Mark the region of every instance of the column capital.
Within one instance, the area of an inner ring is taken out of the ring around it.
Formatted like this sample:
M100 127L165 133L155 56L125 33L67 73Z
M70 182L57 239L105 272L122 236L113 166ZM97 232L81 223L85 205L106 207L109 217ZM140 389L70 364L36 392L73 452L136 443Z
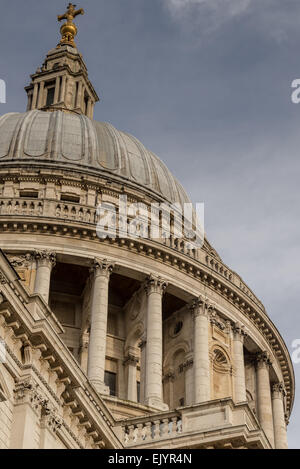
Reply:
M103 259L95 258L92 263L92 267L91 267L90 271L93 272L95 276L101 276L106 277L108 280L115 266L115 263L110 261L107 259Z
M147 294L148 296L152 293L158 293L162 296L164 292L167 287L168 283L159 276L155 276L151 274L151 275L147 277L144 287Z
M273 399L277 398L281 398L282 399L286 396L286 392L285 387L283 382L278 382L280 383L274 383L272 386L272 397Z
M175 374L174 369L171 367L164 371L163 378L162 377L163 382L170 382L168 381L174 382L176 377Z
M136 366L139 361L139 358L134 354L129 352L125 357L123 364L125 365L129 365Z
M43 250L39 251L35 251L33 255L34 258L39 266L47 266L52 268L55 266L56 262L56 253L51 251Z
M263 352L257 352L255 359L257 367L268 367L272 365L272 362L270 358L270 354L266 351L261 351Z
M206 297L202 295L199 296L199 297L193 300L189 306L189 308L192 312L194 320L197 316L206 316L207 318L211 316L211 314L215 311L215 307L213 303Z
M46 401L44 397L39 393L38 385L32 381L33 380L29 377L17 383L14 391L15 395L15 402L18 404L22 404L29 403L33 410L38 413L43 406L44 406Z
M243 325L239 322L235 322L235 323L231 325L231 330L232 328L234 340L239 340L242 342L243 342L247 335L247 334L245 330L245 326Z
M215 326L221 330L224 331L228 332L228 326L226 322L220 318L213 306L209 309L209 317L211 324Z
M46 407L42 409L41 418L41 426L42 428L46 428L52 432L56 434L57 430L61 428L63 422L61 418L56 415L55 411L50 409L46 406Z

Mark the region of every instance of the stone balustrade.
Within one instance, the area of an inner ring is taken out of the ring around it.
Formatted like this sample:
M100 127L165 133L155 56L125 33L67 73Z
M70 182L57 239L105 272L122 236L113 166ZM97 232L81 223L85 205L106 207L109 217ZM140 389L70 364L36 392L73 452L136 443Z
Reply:
M0 215L16 215L43 216L44 206L44 202L37 199L31 200L33 199L13 198L15 199L5 198L0 199Z
M223 276L227 279L231 281L232 279L233 273L218 259L216 259L212 256L207 255L206 258L206 262L209 267L218 273Z
M95 224L97 220L96 209L85 205L68 202L51 200L44 199L44 200L25 198L0 198L0 216L4 215L19 216L23 215L37 217L47 217L65 220L72 220L80 222Z
M89 207L84 206L80 205L76 205L69 203L64 202L60 202L55 204L55 214L56 218L61 219L73 220L81 222L95 224L97 221L97 217L96 210Z
M125 446L129 446L141 444L175 437L182 433L182 421L180 412L172 412L165 415L149 417L148 419L143 418L137 419L133 419L127 423L122 424L122 441Z
M125 447L146 448L161 448L172 447L173 449L185 446L189 448L205 446L206 442L212 442L211 434L217 435L217 431L222 427L223 437L228 433L234 443L235 436L238 445L242 440L244 447L270 448L270 444L261 430L258 422L247 403L236 404L229 398L204 403L178 409L172 412L164 412L141 417L133 418L119 422L116 430L121 436L121 441ZM218 443L216 438L216 448Z

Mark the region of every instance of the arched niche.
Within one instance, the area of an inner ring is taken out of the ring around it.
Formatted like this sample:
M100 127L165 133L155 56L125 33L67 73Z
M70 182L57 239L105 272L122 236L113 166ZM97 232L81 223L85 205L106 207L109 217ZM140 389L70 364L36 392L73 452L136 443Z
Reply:
M182 341L169 349L164 360L164 381L163 385L164 393L164 401L168 404L170 409L173 409L181 406L186 405L186 367L184 366L187 354L190 353L190 347L187 341Z
M214 345L211 350L212 386L213 395L213 399L219 399L233 396L232 395L232 369L231 360L227 352L221 347L217 345Z
M144 334L144 325L142 321L139 321L128 334L124 346L124 371L125 373L126 399L139 402L144 402L145 384L145 361L146 357L145 353ZM136 396L132 391L133 386L136 386ZM137 384L132 384L132 380L136 383Z

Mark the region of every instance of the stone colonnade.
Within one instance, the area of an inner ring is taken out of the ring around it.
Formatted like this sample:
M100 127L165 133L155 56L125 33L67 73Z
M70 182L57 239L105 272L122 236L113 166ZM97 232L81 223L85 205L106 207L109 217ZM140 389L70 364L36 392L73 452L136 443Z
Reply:
M168 410L167 406L163 401L163 384L162 367L163 359L162 300L167 284L163 279L151 275L145 282L145 290L147 298L146 328L147 332L144 344L145 361L144 381L141 386L144 403L159 410ZM108 293L110 276L114 268L114 264L106 260L95 259L92 268L93 279L91 313L91 325L88 354L88 377L98 391L104 395L110 392L104 382L108 307ZM258 418L262 428L272 446L278 448L287 448L286 427L284 405L285 391L282 383L276 383L271 387L269 372L271 362L267 352L257 353L256 360L257 402ZM199 297L192 302L191 307L193 319L194 343L193 357L190 361L192 365L186 375L188 388L193 387L188 404L198 404L211 400L211 387L209 341L209 332L210 316L214 308L205 298ZM234 363L234 403L247 402L246 391L244 353L244 343L245 331L240 324L236 323L232 328ZM51 271L55 263L55 254L47 252L36 252L37 269L35 284L35 292L40 294L47 303L49 296ZM137 357L129 353L124 362L128 386L128 400L137 401L136 374Z

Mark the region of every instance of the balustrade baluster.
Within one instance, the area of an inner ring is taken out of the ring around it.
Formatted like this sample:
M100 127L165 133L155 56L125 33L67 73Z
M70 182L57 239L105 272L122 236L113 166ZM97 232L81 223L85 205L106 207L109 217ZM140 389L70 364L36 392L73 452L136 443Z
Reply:
M122 431L123 441L125 445L128 444L129 440L128 430L127 426L123 426L125 427L122 427Z
M162 420L161 432L161 436L164 437L168 437L169 431L169 418L166 418Z
M172 434L176 434L177 432L177 417L172 417L171 419L172 423L172 427L171 432Z
M151 440L152 438L152 422L146 422L145 425L145 441Z
M133 425L129 425L128 428L128 442L130 443L134 442L134 435L135 437L134 432L135 426Z
M137 443L143 440L142 435L143 437L142 433L143 429L143 423L138 423L137 426L136 435L136 439Z
M153 434L153 438L156 439L160 437L160 420L156 420L152 423L154 424Z

